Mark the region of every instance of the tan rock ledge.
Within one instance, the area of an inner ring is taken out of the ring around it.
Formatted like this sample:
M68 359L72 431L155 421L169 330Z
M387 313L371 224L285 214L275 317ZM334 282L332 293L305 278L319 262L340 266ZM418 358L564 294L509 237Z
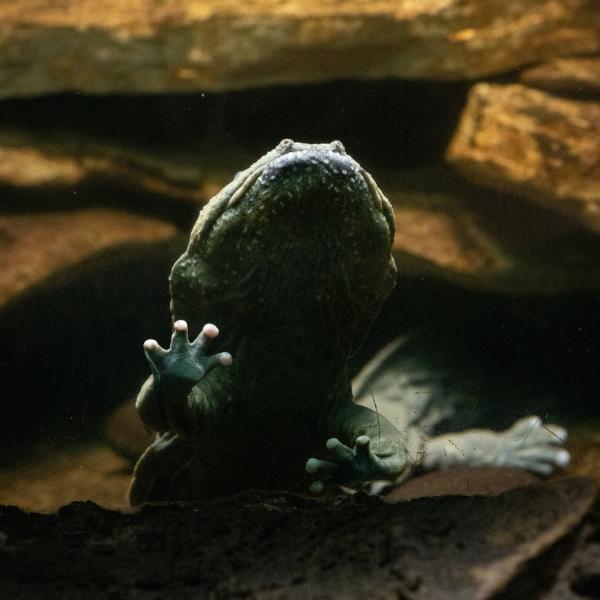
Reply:
M20 294L47 279L102 252L130 244L141 244L165 240L175 235L175 226L162 221L113 210L89 209L69 212L0 215L0 305L0 309Z
M101 142L86 136L79 136L66 132L48 138L29 132L2 130L0 134L0 185L35 190L43 188L72 188L77 185L94 184L115 184L129 187L139 191L193 203L203 203L219 191L228 182L229 172L221 170L206 157L173 150L158 150L127 147L115 142Z
M98 93L127 92L161 92L238 89L271 84L313 82L344 78L363 79L393 77L447 79L475 78L566 55L600 52L600 4L584 0L375 0L366 3L361 0L205 0L182 2L178 0L132 0L126 3L115 0L64 0L56 3L39 0L16 0L3 3L0 18L0 97L28 96L70 90Z
M570 217L589 230L600 233L600 103L564 99L520 85L497 85L482 83L473 88L459 125L447 153L447 159L465 175L475 181L502 191L514 192Z
M427 167L391 175L384 172L376 178L395 208L396 232L393 250L399 273L403 276L437 277L469 289L491 291L506 294L534 294L551 295L600 289L600 238L554 211L508 194L502 194L464 182L447 169Z
M592 57L561 58L526 69L521 73L520 79L524 84L552 91L575 94L600 95L600 56Z

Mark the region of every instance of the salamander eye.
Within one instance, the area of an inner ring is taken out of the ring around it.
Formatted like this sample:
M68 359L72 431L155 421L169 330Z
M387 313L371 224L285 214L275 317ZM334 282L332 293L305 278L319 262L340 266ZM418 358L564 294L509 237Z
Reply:
M278 146L279 149L284 149L292 145L293 144L293 140L286 138L281 141Z

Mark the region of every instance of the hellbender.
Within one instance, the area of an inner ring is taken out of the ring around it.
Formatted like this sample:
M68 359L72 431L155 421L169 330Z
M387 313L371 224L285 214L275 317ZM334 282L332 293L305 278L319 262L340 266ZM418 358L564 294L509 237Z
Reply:
M353 396L347 360L360 346L396 280L396 266L390 253L395 233L393 209L371 176L347 154L339 140L328 144L306 144L285 140L241 173L204 207L192 231L187 249L174 265L170 277L173 332L170 349L162 349L154 339L143 345L152 372L139 393L136 405L143 423L156 432L156 438L137 462L130 491L131 504L160 500L189 500L230 494L252 488L322 491L326 487L362 488L375 482L399 482L415 471L457 464L515 466L546 475L570 460L562 446L567 433L559 427L544 426L537 417L526 417L504 432L477 430L427 437L419 425L430 410L425 402L416 407L396 392L382 394L376 411L368 392L391 375L381 368L394 352L393 344L360 377ZM189 342L188 331L198 335Z

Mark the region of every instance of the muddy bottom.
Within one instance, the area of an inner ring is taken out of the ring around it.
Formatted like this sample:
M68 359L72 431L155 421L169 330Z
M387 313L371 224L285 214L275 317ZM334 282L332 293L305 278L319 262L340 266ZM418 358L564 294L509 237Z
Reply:
M131 513L126 499L132 464L107 446L99 443L56 450L0 473L0 504L17 506L0 507L0 577L6 598L303 598L447 598L450 589L454 598L527 598L600 598L600 508L597 502L597 483L600 472L600 434L582 428L571 434L572 465L555 481L541 483L534 475L511 469L464 469L426 474L406 482L383 501L360 494L318 498L282 493L254 492L205 503L147 505ZM568 477L574 474L593 476L595 480Z
M572 590L583 589L600 574L600 563L593 567L593 552L598 550L600 534L596 484L587 479L565 479L517 489L495 496L424 498L392 504L362 494L317 499L285 493L250 492L230 498L201 503L149 504L132 513L106 510L91 502L76 502L51 515L29 513L10 507L0 508L0 574L4 597L11 598L323 598L446 598L451 589L453 599L580 597Z

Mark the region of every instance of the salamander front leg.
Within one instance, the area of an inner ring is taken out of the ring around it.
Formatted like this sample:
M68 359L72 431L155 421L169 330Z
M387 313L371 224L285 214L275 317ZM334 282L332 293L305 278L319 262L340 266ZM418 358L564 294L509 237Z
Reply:
M387 452L382 454L373 451L371 447L371 440L367 435L357 437L354 448L347 446L336 438L331 438L326 442L326 446L333 456L331 462L309 457L305 467L308 473L315 475L316 479L310 486L310 490L314 493L321 493L328 486L339 486L354 489L364 489L366 484L375 481L396 481L407 465L403 452Z
M189 395L195 385L212 369L217 365L227 366L233 362L230 353L224 352L213 355L207 355L205 349L208 341L220 333L214 324L206 324L199 335L191 343L188 338L188 326L184 320L179 320L174 323L173 332L169 349L162 348L156 340L151 339L144 342L144 350L152 375L143 387L136 402L136 407L141 419L150 428L159 432L171 430L183 435L192 435L194 414L197 408L190 403Z

